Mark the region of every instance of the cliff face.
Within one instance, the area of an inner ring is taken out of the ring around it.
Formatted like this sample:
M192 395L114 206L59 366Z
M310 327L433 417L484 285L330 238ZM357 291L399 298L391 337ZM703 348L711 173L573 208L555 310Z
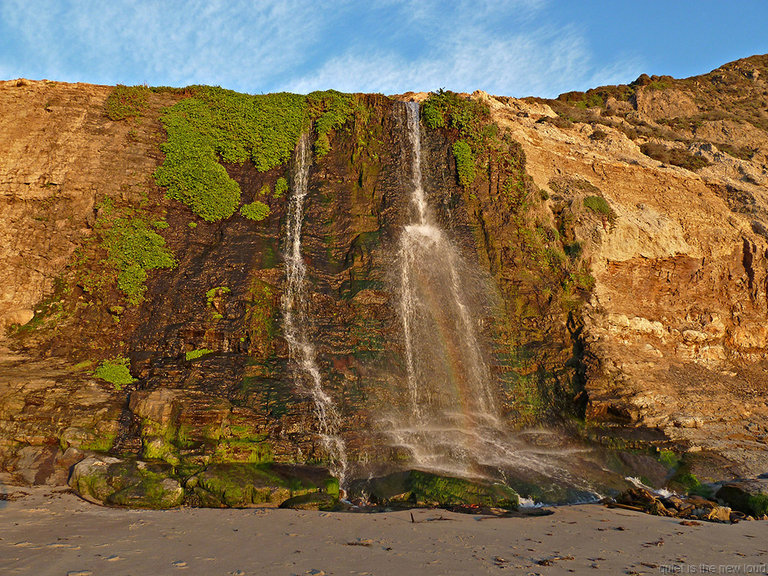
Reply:
M768 136L766 120L768 57L753 57L691 80L641 78L631 87L610 87L546 102L474 94L472 98L498 127L482 146L451 122L422 133L427 201L474 274L479 329L504 417L512 428L556 422L608 445L671 447L679 453L724 456L722 475L764 472L768 461L768 327ZM61 483L68 467L88 451L138 455L194 470L239 463L324 461L312 400L289 363L282 313L287 195L278 195L278 178L291 178L293 160L260 171L250 162L223 164L242 192L243 203L266 203L270 214L258 223L237 215L210 223L163 193L151 175L164 160L162 110L190 95L171 91L148 92L141 116L111 121L104 108L113 88L13 80L0 85L0 219L0 323L8 327L0 364L0 462L29 481ZM328 150L317 154L310 171L302 239L308 277L309 328L326 388L338 406L353 468L376 472L405 457L397 447L389 447L378 420L383 409L401 402L405 365L395 263L400 233L411 203L403 185L410 171L402 102L378 96L359 96L353 114L328 133ZM123 294L110 241L127 229L144 238L160 237L176 264L166 269L147 269L146 292L131 305ZM92 375L99 362L128 357L134 382L116 386ZM477 160L474 178L460 186L454 141L471 141Z

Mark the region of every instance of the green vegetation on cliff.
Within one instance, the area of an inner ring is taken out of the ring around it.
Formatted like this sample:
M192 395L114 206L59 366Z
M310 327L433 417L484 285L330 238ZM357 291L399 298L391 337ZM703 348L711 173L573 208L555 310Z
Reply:
M164 238L156 231L168 228L165 220L154 220L142 204L136 207L127 206L117 207L111 198L105 198L97 207L99 215L94 225L95 234L76 251L76 257L72 266L76 271L76 281L85 291L102 299L114 283L132 305L137 305L143 301L149 271L157 269L171 269L177 265L175 258L166 246Z
M575 401L582 387L579 360L570 356L578 351L574 343L566 342L543 346L553 325L561 326L564 333L578 330L578 310L594 283L587 264L581 259L577 243L552 226L552 211L546 194L537 187L525 170L526 158L521 145L501 130L491 117L486 104L447 92L432 93L422 106L422 119L428 128L441 130L452 144L458 184L465 190L464 200L471 205L482 220L477 240L484 246L492 272L497 275L506 306L498 325L498 360L506 367L502 377L505 382L507 405L520 425L534 423L547 416L564 417L583 415L583 400ZM606 207L589 199L587 209L601 211ZM609 213L598 212L606 219L611 218Z
M107 115L111 120L116 121L134 117L141 116L146 108L148 103L149 88L145 86L127 86L118 84L113 90L107 98L105 105Z
M285 93L261 95L248 95L216 87L194 86L189 89L192 95L166 110L162 118L169 139L160 147L166 155L165 161L155 172L155 182L167 189L167 195L186 204L200 217L210 222L229 218L240 205L240 187L228 174L223 164L241 164L249 159L261 173L288 162L302 132L307 131L314 119L317 133L315 152L319 159L330 150L330 132L343 126L354 110L355 97L333 91L311 93L307 96Z
M131 376L129 368L130 364L129 359L119 356L115 358L103 360L93 373L96 377L112 384L118 391L136 380Z
M459 140L453 144L453 151L456 164L459 184L466 189L475 179L475 159L469 144L463 140Z
M430 129L445 128L456 129L459 138L465 139L472 149L476 152L477 146L482 144L491 132L495 132L490 123L490 112L487 105L476 100L464 98L453 92L441 90L430 94L428 99L424 101L421 107L421 116Z
M240 214L247 219L258 222L267 218L270 213L270 209L268 205L260 201L257 200L252 203L244 205L240 209Z
M211 353L213 353L213 350L205 348L200 348L202 349L197 349L185 352L185 359L188 361L192 361L202 357Z
M103 245L108 253L108 260L118 271L117 286L126 296L130 304L137 304L141 302L146 289L147 271L155 269L168 269L176 266L176 261L165 245L165 240L151 228L145 220L138 218L119 217L114 220L111 227L105 234Z
M311 117L316 118L315 125L317 139L314 146L315 154L318 159L324 157L330 150L330 143L329 136L332 130L336 130L342 127L354 112L355 98L351 95L331 90L308 94L307 100Z

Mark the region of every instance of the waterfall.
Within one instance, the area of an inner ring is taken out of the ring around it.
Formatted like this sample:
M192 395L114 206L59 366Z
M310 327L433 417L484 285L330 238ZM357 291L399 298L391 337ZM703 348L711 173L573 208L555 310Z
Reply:
M401 109L405 116L402 153L411 171L403 180L409 188L409 222L401 230L398 253L399 313L403 334L405 370L401 407L381 416L381 425L392 446L410 452L412 466L453 476L478 477L507 481L516 478L528 483L570 493L573 498L593 498L595 493L580 471L594 472L595 466L584 446L568 443L559 433L543 428L514 431L507 426L498 411L492 388L496 383L485 361L478 329L486 289L475 265L465 261L431 212L422 182L422 153L418 103L406 103Z
M391 431L397 445L408 447L417 466L463 474L469 473L477 450L477 432L488 427L499 428L499 420L491 387L491 378L479 342L476 318L471 309L471 293L464 284L466 265L455 247L433 217L428 206L422 182L421 138L418 103L406 103L405 107L407 144L405 155L410 161L411 173L407 181L410 187L410 221L401 232L399 249L400 317L403 331L408 395L408 414L395 417Z
M311 152L308 134L303 134L298 143L295 154L286 228L286 266L287 286L282 299L286 340L289 346L289 355L297 382L301 382L303 388L308 390L314 402L314 409L318 422L321 442L330 457L332 473L343 483L347 467L346 446L339 434L341 422L339 413L333 400L323 388L321 375L317 362L315 348L307 332L309 321L306 280L306 267L301 252L301 241L304 201L308 191L308 180L311 163Z

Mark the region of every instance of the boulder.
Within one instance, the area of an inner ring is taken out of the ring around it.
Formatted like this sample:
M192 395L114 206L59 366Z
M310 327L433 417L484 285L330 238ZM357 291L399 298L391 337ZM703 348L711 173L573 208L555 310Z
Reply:
M27 484L34 485L60 486L66 485L70 472L70 468L86 456L78 449L70 447L63 451L57 446L47 446L26 446L18 452L13 468L18 471L19 479Z
M727 507L719 506L715 506L710 510L706 516L706 519L711 521L729 523L731 520L731 508Z
M332 477L326 469L317 467L296 465L233 463L210 464L206 469L188 480L186 486L194 492L198 505L218 507L279 506L288 501L293 501L285 507L309 506L317 509L322 503L322 507L333 507L338 501L339 493L338 480ZM306 497L303 501L296 497ZM312 498L317 500L310 505Z
M404 508L415 507L433 507L448 508L463 507L501 508L508 510L516 510L519 506L519 496L514 490L506 485L479 480L471 480L446 476L415 470L408 470L373 479L355 482L350 488L350 495L365 494L373 505Z
M281 503L279 507L282 508L302 510L333 510L338 506L339 502L338 498L331 495L325 492L311 492L290 498Z
M79 495L85 499L98 504L126 506L138 508L171 508L181 505L184 499L184 491L178 481L171 477L173 469L165 463L154 462L150 463L133 459L123 460L109 456L95 455L84 459L74 466L69 484Z
M723 485L716 493L716 497L734 509L749 515L759 518L768 513L768 479L751 479L749 480L741 480L729 482Z

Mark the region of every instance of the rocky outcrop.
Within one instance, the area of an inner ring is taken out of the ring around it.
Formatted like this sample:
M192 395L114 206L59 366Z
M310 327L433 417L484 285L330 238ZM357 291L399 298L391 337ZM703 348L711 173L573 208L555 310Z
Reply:
M754 57L695 79L641 78L631 85L565 95L556 101L522 100L476 93L471 98L489 109L494 144L478 154L474 181L459 185L453 143L464 133L454 125L423 129L424 186L431 208L468 266L476 294L479 336L489 359L503 417L512 428L553 423L610 447L646 449L658 460L658 447L719 463L723 476L756 475L768 468L768 329L768 125L763 110L736 98L739 92L765 104L766 57ZM163 162L161 109L190 95L180 91L150 91L140 116L110 121L104 107L112 88L19 80L0 84L0 147L7 151L1 165L0 324L10 326L0 358L0 463L28 483L62 483L76 461L95 451L103 455L80 466L79 479L115 465L105 454L134 454L120 470L133 484L75 481L78 488L99 500L140 505L145 470L175 480L186 497L208 505L242 505L298 498L292 506L320 506L326 497L308 493L264 497L258 490L261 466L325 461L311 398L292 368L281 332L286 196L277 194L277 180L291 176L291 162L259 172L252 163L226 164L227 174L239 185L244 203L265 203L270 214L258 223L238 215L214 223L201 219L157 187L151 174ZM410 203L401 183L410 174L400 102L380 96L358 96L352 115L326 135L328 150L316 155L309 177L302 248L308 270L310 327L325 388L339 407L353 471L380 474L404 456L402 447L389 446L380 428L383 409L398 403L405 365L393 264ZM144 300L132 305L121 291L109 245L118 226L168 248L174 264L148 268ZM126 381L96 378L96 367L125 358L131 362ZM157 488L175 504L178 490L170 484Z
M735 87L713 92L709 75L695 80L669 81L668 90L653 84L638 87L631 109L620 122L597 106L580 122L561 127L542 119L539 101L529 110L514 111L500 99L488 98L496 119L510 130L526 151L527 169L536 183L558 201L580 207L586 194L599 194L607 200L613 213L611 222L590 220L586 209L576 216L575 234L589 260L596 287L584 312L585 361L587 365L588 420L598 429L636 427L659 430L691 451L713 449L743 464L745 472L759 473L765 468L768 383L765 326L768 246L764 230L768 176L768 137L760 113L723 120ZM653 160L641 151L643 142L656 141L679 147L687 134L667 132L667 127L685 123L696 118L690 139L717 135L715 143L703 147L700 141L688 147L711 164L695 171ZM733 143L752 147L747 159L717 150L730 139L721 131L725 123L732 128ZM739 86L764 103L762 75L743 76ZM724 66L722 74L732 77L739 71L767 65L765 56ZM643 137L627 129L630 120L656 135ZM698 116L704 110L719 110L720 119ZM562 178L582 185L562 186Z

